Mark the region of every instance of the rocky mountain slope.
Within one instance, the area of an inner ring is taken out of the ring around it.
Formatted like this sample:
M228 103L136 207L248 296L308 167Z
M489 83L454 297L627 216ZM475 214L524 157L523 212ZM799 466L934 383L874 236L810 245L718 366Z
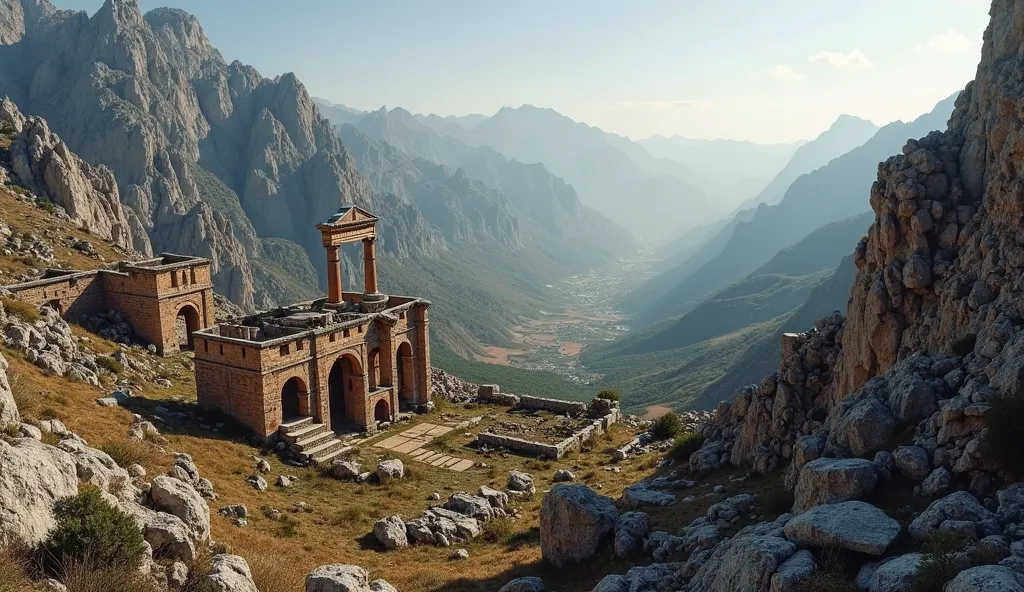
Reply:
M799 147L787 163L755 198L748 202L749 206L755 207L761 203L772 205L780 201L791 184L802 175L812 172L868 141L880 129L874 123L852 115L841 115L828 129L813 140Z
M681 314L727 283L745 275L769 259L782 248L792 244L823 225L863 213L866 209L861 188L875 175L878 161L897 150L907 137L920 136L943 127L953 109L954 96L942 101L930 112L909 123L895 122L883 127L866 143L793 182L782 201L773 206L760 205L747 223L736 226L724 249L710 261L678 282L674 287L637 314L637 318L648 322Z
M655 560L681 562L664 566L654 583L637 572L607 579L597 589L766 590L822 590L854 583L857 590L1024 591L1024 468L1018 453L1024 410L1021 364L1024 336L1021 323L1020 188L1017 149L1020 124L1020 58L1024 42L1024 4L1016 0L994 0L976 77L959 96L947 128L905 143L901 153L881 163L869 194L875 221L853 255L857 270L845 318L838 312L817 321L809 331L782 336L779 369L718 405L714 419L702 430L703 445L689 457L688 471L701 475L729 466L749 468L753 474L785 474L781 484L792 496L775 498L790 511L721 538L721 512L747 514L750 500L736 495L681 530L676 550ZM707 545L688 544L690 534L703 537ZM635 486L660 489L653 481Z

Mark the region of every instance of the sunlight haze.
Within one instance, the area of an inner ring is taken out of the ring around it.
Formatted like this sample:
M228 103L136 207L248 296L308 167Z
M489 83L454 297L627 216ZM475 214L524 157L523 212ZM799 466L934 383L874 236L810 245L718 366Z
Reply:
M614 1L608 0L524 1L513 3L462 0L361 2L310 0L287 6L267 0L141 0L143 11L169 4L197 15L210 39L227 60L241 59L268 77L293 70L314 96L364 110L400 106L413 112L445 115L492 114L502 107L528 104L551 108L580 121L635 139L657 135L787 142L814 137L845 112L881 124L920 116L973 78L989 7L983 0L920 0L882 1L788 0L721 3L666 0ZM96 11L102 0L55 0L57 7Z

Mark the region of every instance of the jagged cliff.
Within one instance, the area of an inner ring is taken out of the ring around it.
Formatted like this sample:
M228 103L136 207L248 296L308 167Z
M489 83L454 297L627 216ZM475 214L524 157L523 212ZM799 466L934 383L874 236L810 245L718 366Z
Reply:
M269 256L256 237L275 237L299 244L308 255L320 253L314 224L330 216L344 201L359 204L385 216L381 251L403 256L432 240L422 217L403 215L406 204L374 200L368 185L326 120L321 117L300 82L291 73L271 80L239 62L227 64L206 37L197 19L181 10L160 8L143 15L134 0L108 0L91 18L83 12L58 11L45 0L7 0L0 5L0 94L7 94L24 112L42 116L70 147L89 163L107 165L115 174L121 200L131 212L132 234L140 251L147 236L154 251L175 251L209 256L214 262L215 287L243 307L265 306L282 297L255 282ZM209 171L237 197L234 204L211 203L209 183L202 182L202 171Z

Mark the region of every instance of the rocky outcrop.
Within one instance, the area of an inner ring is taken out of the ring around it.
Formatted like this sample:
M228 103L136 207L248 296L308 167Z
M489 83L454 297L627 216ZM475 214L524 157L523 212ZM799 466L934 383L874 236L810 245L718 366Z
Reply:
M202 588L211 592L258 592L249 567L247 563L242 557L224 554L220 554L212 556L210 572L202 578Z
M785 534L788 539L803 546L820 548L834 546L861 553L877 556L881 556L900 534L901 530L900 524L875 507L867 503L858 501L849 501L836 504L820 505L789 521L785 526Z
M331 564L316 568L307 576L305 584L305 592L394 592L395 588L383 580L369 581L369 571L359 566L340 564Z
M22 438L9 443L0 439L0 505L3 509L0 519L0 546L21 543L33 546L41 542L49 530L56 525L52 512L54 502L62 498L77 495L78 483L74 461L69 454L30 438Z
M69 148L49 127L45 120L38 117L25 117L8 97L0 100L0 130L10 130L14 132L9 151L10 167L18 183L39 197L46 199L63 208L73 222L98 237L128 250L135 250L145 255L152 255L149 239L143 232L133 237L132 230L142 226L134 212L123 207L120 201L118 188L112 171L104 166L93 167L73 153Z

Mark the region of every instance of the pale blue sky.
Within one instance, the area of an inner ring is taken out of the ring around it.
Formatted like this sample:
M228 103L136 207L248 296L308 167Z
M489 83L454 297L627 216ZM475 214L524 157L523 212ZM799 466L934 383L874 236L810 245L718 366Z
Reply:
M552 108L575 119L635 138L658 134L771 142L813 137L844 112L880 123L916 117L973 79L990 4L985 0L516 0L140 0L143 11L162 5L180 7L198 16L208 36L226 58L251 64L268 77L293 70L314 95L362 109L401 106L415 112L446 114L491 113L502 107L527 103ZM103 0L53 0L58 7L95 11Z

